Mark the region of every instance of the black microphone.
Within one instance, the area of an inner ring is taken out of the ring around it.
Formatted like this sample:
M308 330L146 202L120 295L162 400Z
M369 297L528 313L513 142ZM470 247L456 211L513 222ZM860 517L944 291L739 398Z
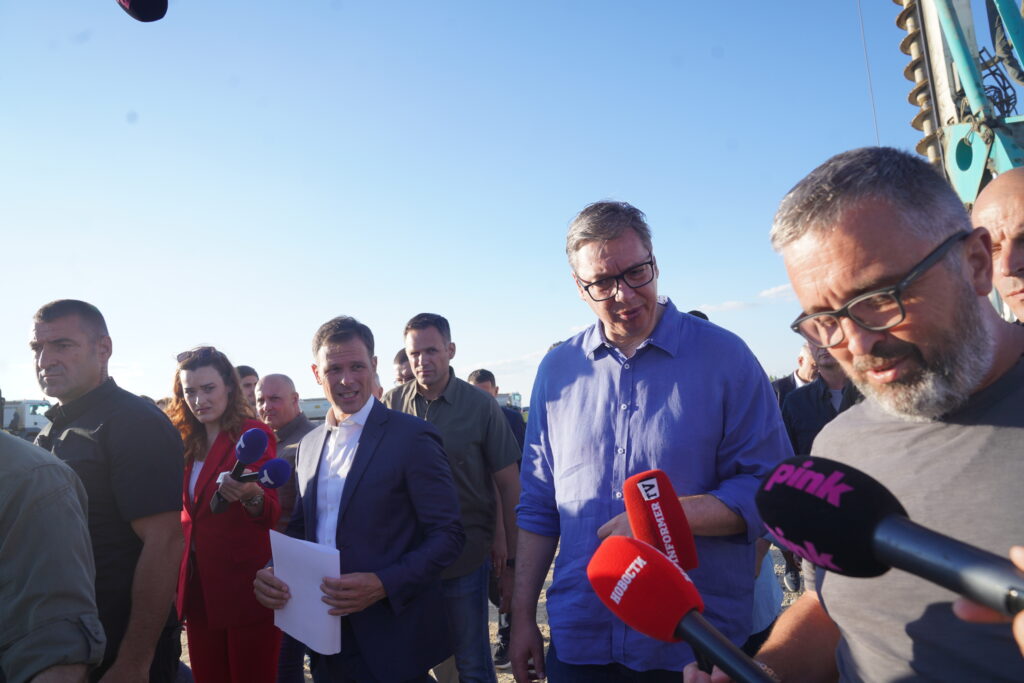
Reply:
M243 481L242 477L246 466L259 460L265 452L269 441L266 432L258 428L252 428L243 433L239 439L235 451L236 463L228 476L237 481ZM218 490L214 494L210 502L211 511L218 514L228 509L229 503Z
M931 530L911 521L899 501L881 484L863 472L838 462L818 457L797 457L782 461L763 481L755 499L765 525L781 544L814 564L839 574L856 577L874 577L896 567L1006 614L1013 615L1024 609L1024 574L1005 558Z
M168 5L167 0L116 0L117 4L127 13L135 19L141 22L151 22L156 21L164 17L167 11Z

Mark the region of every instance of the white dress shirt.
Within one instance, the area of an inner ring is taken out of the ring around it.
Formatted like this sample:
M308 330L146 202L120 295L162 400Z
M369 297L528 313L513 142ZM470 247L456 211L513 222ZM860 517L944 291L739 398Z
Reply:
M336 536L339 508L346 479L352 464L367 417L376 400L372 395L358 412L338 423L332 410L328 411L325 422L330 434L324 445L317 480L317 532L316 537L319 544L336 548Z

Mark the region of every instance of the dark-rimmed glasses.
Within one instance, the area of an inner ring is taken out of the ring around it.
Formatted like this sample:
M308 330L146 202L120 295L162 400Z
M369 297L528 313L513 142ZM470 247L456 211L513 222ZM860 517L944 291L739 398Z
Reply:
M872 331L884 331L902 323L906 317L906 312L902 299L903 292L918 278L942 259L951 248L972 233L955 233L945 240L911 269L909 273L895 285L870 291L853 298L838 310L819 312L797 318L791 325L791 329L819 348L830 348L842 342L845 336L841 323L841 317L847 317L862 328Z
M576 274L576 278L580 285L595 302L605 301L614 297L618 294L620 281L632 288L637 289L650 283L654 279L655 271L654 266L655 260L652 258L645 262L634 266L620 274L599 279L591 283L587 283Z
M179 353L176 357L176 362L181 363L190 359L194 359L201 361L214 358L219 351L213 346L199 346L192 349Z

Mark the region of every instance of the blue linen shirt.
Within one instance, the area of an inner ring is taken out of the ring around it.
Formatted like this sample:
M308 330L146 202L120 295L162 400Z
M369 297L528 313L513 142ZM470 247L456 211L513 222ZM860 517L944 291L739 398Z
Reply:
M589 585L585 567L599 544L597 528L625 510L622 485L630 475L656 467L667 472L678 495L712 494L747 522L746 534L695 538L701 566L690 573L706 604L704 616L738 645L750 635L755 556L753 543L764 531L753 500L760 479L780 460L793 455L768 378L745 344L731 332L679 311L662 297L663 315L650 338L628 359L606 342L599 322L550 351L540 365L532 394L522 466L522 489L517 519L521 529L561 540L547 602L550 627L561 660L574 664L620 663L635 670L680 670L694 658L689 645L661 643L630 629L605 608Z

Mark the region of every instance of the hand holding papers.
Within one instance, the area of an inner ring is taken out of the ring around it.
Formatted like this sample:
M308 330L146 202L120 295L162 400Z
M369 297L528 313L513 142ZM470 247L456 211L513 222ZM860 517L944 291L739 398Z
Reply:
M271 530L270 535L274 565L273 571L263 570L257 575L255 586L257 597L262 604L275 610L275 625L316 652L327 655L339 653L341 648L341 632L340 617L329 614L330 606L323 601L324 592L320 589L325 577L337 577L339 573L339 553L337 549L289 537ZM285 585L284 592L270 582L275 578Z

